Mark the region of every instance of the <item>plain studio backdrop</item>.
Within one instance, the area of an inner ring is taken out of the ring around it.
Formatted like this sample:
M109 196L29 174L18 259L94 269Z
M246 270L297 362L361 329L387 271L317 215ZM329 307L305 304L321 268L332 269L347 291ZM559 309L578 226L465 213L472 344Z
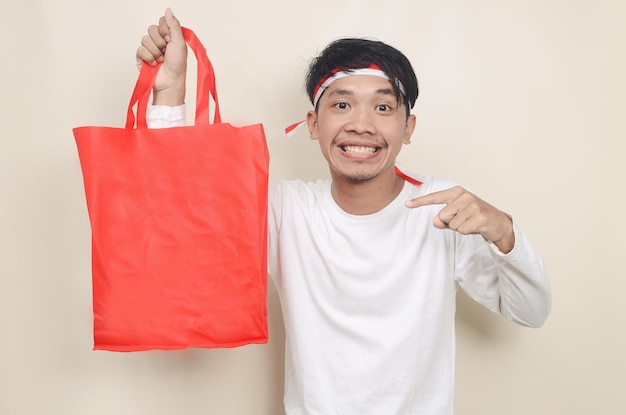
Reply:
M402 151L401 162L412 171L455 179L491 203L512 214L547 263L553 288L553 311L543 329L524 329L487 312L460 293L457 323L458 340L456 413L460 415L517 414L616 414L625 407L626 346L624 296L625 171L626 59L626 2L615 0L498 0L312 1L56 0L3 0L0 21L3 32L0 71L0 236L0 413L9 415L164 414L281 414L284 330L274 287L269 290L270 343L227 350L190 350L170 352L117 353L92 351L91 313L90 232L81 173L71 128L82 125L123 126L126 106L137 75L134 53L148 25L156 22L167 6L202 39L215 66L224 120L239 125L263 122L272 156L271 179L328 177L326 163L305 131L287 140L282 128L303 118L310 106L303 90L303 77L308 61L331 40L348 35L378 38L403 50L413 63L422 89L414 112L419 120L411 144Z

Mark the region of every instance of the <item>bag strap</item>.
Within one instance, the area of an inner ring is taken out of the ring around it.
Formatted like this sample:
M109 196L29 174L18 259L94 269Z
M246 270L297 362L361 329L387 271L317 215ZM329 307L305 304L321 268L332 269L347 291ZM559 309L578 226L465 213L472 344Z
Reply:
M183 27L182 30L185 41L195 55L197 60L197 82L196 105L195 124L198 125L205 123L210 123L209 110L209 97L211 96L215 104L213 123L221 123L221 119L215 79L214 69L207 55L206 50L193 31ZM141 65L141 70L130 100L127 113L126 129L133 129L135 125L135 116L133 108L137 103L137 128L147 128L146 117L147 106L158 71L162 63L152 66L145 63Z

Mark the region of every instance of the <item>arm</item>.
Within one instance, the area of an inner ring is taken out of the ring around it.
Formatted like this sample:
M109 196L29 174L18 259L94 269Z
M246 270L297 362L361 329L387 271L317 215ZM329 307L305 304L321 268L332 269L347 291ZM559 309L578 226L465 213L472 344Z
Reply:
M458 285L472 298L487 308L519 324L530 327L540 327L548 317L551 307L551 292L548 276L542 261L523 234L514 223L515 247L507 254L502 254L496 246L485 242L483 238L475 235L456 237L455 279Z
M185 103L186 81L187 49L182 33L180 22L174 16L169 7L160 19L158 25L153 25L148 28L148 33L141 39L141 46L137 49L136 56L138 68L144 64L155 65L159 62L163 63L155 80L153 88L153 105L161 105L175 107Z
M456 281L474 299L488 308L522 325L533 327L541 326L549 314L551 306L551 297L549 281L542 261L508 215L492 206L461 187L455 187L407 201L407 207L414 208L434 204L446 204L433 219L434 227L441 229L450 229L466 236L456 238Z

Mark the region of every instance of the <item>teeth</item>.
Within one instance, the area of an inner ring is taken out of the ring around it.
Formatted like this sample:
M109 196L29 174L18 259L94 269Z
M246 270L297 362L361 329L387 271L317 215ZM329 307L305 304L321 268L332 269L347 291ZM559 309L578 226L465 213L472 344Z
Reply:
M350 146L343 146L342 148L344 152L355 154L370 154L376 152L376 148L374 147L351 146Z

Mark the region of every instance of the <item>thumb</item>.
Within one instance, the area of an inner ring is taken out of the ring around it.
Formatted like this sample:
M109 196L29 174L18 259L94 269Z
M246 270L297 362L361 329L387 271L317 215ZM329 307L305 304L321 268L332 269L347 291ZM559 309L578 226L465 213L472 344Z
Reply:
M164 15L165 19L165 23L169 30L169 39L166 39L167 42L173 42L177 44L183 42L184 44L184 39L181 26L179 21L174 15L171 9L167 8Z

